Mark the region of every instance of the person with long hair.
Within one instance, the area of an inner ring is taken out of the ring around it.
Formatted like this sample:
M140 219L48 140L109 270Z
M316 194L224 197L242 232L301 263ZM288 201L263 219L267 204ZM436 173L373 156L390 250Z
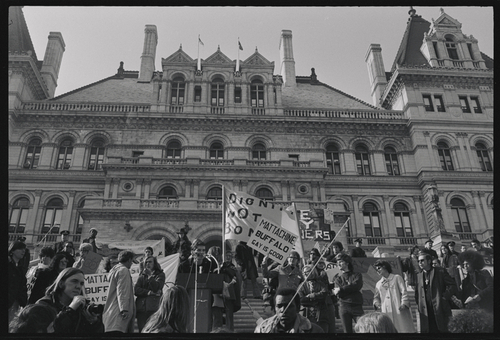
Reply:
M448 245L443 243L440 248L440 265L447 270L450 276L454 278L458 287L460 287L461 280L458 267L459 265L458 257L454 254L452 252Z
M355 333L398 333L398 332L392 321L386 314L378 312L373 312L364 315L359 318L354 328Z
M21 262L25 254L26 248L26 243L19 241L15 241L10 244L8 250L8 303L8 318L9 323L17 313L20 307L24 307L27 303L27 282Z
M142 333L187 333L189 314L189 297L185 288L181 286L173 286L168 288L161 298L158 310L150 316L142 330Z
M39 299L45 296L47 287L48 287L52 284L59 274L62 271L67 268L68 261L65 253L59 253L55 254L50 263L48 268L39 270L35 273L36 279L31 290L31 293L28 300L30 304L36 303Z
M45 296L35 303L50 307L55 311L56 315L53 326L55 333L62 333L85 334L100 333L104 332L104 327L99 312L88 301L86 297L84 283L85 283L84 274L80 269L71 267L65 269L60 272L52 284L47 288Z
M479 252L472 250L468 250L460 254L458 258L461 266L467 275L462 281L461 290L459 291L459 295L462 305L458 307L463 307L472 309L476 308L481 309L492 314L493 310L493 278L488 270L483 269L485 265L484 258Z
M413 333L416 331L414 326L410 308L410 303L407 292L406 286L404 280L400 275L392 273L392 268L389 262L384 260L377 260L373 265L378 274L382 277L376 284L373 302L375 310L379 310L391 319L399 333Z
M336 256L337 263L342 273L334 278L335 285L334 294L338 296L339 304L339 312L344 331L344 333L353 333L353 327L352 322L357 320L360 316L364 314L363 307L363 297L361 291L363 284L363 279L361 273L354 272L353 268L352 259L349 255L341 253Z
M56 313L54 309L46 305L38 304L32 304L25 306L21 311L9 324L9 333L54 333L53 324L54 320L56 317ZM49 248L53 251L52 247Z
M144 261L144 268L141 272L134 287L134 293L136 297L136 316L138 328L140 333L147 320L154 312L158 310L159 302L162 294L162 290L165 283L165 274L155 256L148 256Z

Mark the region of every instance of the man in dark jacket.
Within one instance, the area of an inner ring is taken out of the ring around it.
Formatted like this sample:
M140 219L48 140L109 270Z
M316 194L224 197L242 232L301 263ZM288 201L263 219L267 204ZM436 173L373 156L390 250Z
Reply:
M342 272L341 276L337 274L334 280L335 284L334 293L338 298L340 306L339 307L339 312L342 323L344 329L344 333L353 333L353 329L352 322L355 321L356 323L360 316L364 314L362 306L363 304L363 296L361 292L363 284L363 279L361 274L353 271L352 258L346 254L339 254L336 256L337 264Z
M54 246L54 251L56 254L62 251L66 243L68 242L69 238L69 232L68 230L64 230L60 232L61 237L61 241L55 243Z
M236 247L235 252L235 259L237 263L241 268L242 279L241 292L241 298L245 299L247 294L246 283L247 279L251 281L252 285L253 292L254 298L258 299L262 299L261 292L257 285L257 281L258 273L256 264L254 258L252 249L245 243L247 242L240 241Z
M192 246L191 242L188 238L187 236L187 232L186 228L182 228L177 232L178 238L174 243L173 246L173 252L181 254L180 255L180 262L187 260L190 255L191 251L191 246Z
M457 287L454 279L450 276L445 268L432 266L432 256L424 252L420 252L418 258L418 263L423 272L417 273L417 288L415 291L415 297L420 317L420 333L444 333L448 332L448 321L452 314L450 304L451 297L456 294Z
M191 250L191 255L185 260L179 263L178 272L181 273L194 273L196 269L197 273L208 273L212 271L212 261L206 258L206 254L205 245L202 241L196 240L192 243Z
M438 257L438 255L436 251L432 249L433 243L434 242L430 239L428 239L425 243L424 247L421 251L428 254L432 256L432 259L437 259Z
M97 253L98 249L99 251L101 249L97 247L96 242L96 237L98 233L98 231L94 228L89 229L90 237L83 240L82 243L88 243L92 245L92 251L95 253Z
M361 248L362 240L361 238L357 238L354 242L355 242L355 247L351 252L351 257L367 257L367 256L364 250Z

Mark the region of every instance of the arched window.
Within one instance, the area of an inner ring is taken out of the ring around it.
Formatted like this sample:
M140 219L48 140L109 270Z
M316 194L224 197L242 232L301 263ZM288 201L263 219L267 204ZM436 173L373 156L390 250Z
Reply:
M382 235L378 208L372 203L365 203L363 206L363 215L365 231L367 237L382 237Z
M173 140L169 142L168 141L166 152L166 158L180 158L181 156L181 143L177 140Z
M218 186L214 187L213 187L208 191L206 199L209 200L222 200L222 188Z
M158 199L177 199L178 197L176 190L171 186L167 186L163 188L160 191L158 195Z
M69 169L71 164L72 155L73 149L73 143L71 139L66 139L61 142L59 149L57 164L57 169Z
M384 150L386 167L388 175L390 175L395 176L400 175L400 171L398 161L397 154L394 148L390 147L386 147Z
M185 94L184 96L185 88L185 82L183 77L177 77L175 78L174 78L171 85L172 85L171 90L171 104L174 105L182 105L184 104L184 100Z
M223 159L224 157L224 152L222 143L218 142L213 142L210 147L210 151L209 149L210 155L210 159Z
M223 79L219 78L215 78L212 82L211 87L211 105L214 106L224 106L224 89L225 87Z
M256 79L252 81L250 89L251 89L251 106L254 107L264 107L264 87L262 81L258 79Z
M20 198L14 202L11 212L9 222L8 233L24 233L25 228L28 215L29 207L29 200L26 198Z
M401 203L396 203L394 207L394 213L396 224L396 229L398 237L413 237L413 235L410 218L410 213L408 208L405 204Z
M462 200L454 197L451 201L451 206L454 224L457 232L471 232L471 230L467 213L465 204Z
M255 196L263 200L270 201L274 200L274 197L272 191L267 188L259 188L256 192Z
M479 164L480 164L482 171L492 171L492 166L489 157L487 149L484 144L480 143L476 143L476 150Z
M370 171L369 156L367 148L363 146L357 146L355 150L355 154L357 170L359 175L370 175L371 173Z
M264 144L260 143L256 143L252 148L252 159L255 160L266 160L266 148Z
M89 170L102 170L102 166L104 159L105 148L104 147L104 142L101 140L95 140L92 144L90 153L90 157L88 167Z
M61 221L63 208L63 200L59 198L55 198L50 200L46 206L45 211L41 233L46 235L50 230L50 234L58 234L60 230ZM55 240L55 238L51 238L51 240Z
M29 142L26 155L25 160L23 167L29 169L34 169L38 167L39 160L41 151L41 145L42 141L38 138L34 138Z
M444 142L437 143L439 157L442 168L444 170L450 171L454 169L452 161L450 149L446 143Z
M458 60L459 58L458 56L456 44L454 40L451 36L446 36L445 39L445 43L449 58L454 60Z
M328 170L330 174L341 174L340 163L339 152L337 147L333 144L329 144L326 148L326 158Z

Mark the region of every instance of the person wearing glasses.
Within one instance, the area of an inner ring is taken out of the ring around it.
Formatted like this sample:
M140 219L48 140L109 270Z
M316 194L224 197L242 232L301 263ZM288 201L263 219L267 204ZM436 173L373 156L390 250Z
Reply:
M432 266L432 255L424 252L420 252L418 258L418 263L423 272L417 273L417 288L415 291L415 298L420 318L420 333L448 333L448 322L452 314L450 303L457 290L455 280L450 276L445 268Z
M386 315L393 321L394 325L399 333L415 333L415 328L411 313L409 300L406 287L404 280L400 275L392 273L392 267L388 261L378 260L374 264L374 268L381 277L381 278L376 284L373 303L375 310L379 310Z
M267 256L263 258L262 266L263 276L270 279L274 278L278 278L278 290L281 288L292 288L297 290L299 286L305 279L305 278L299 266L300 260L300 255L295 251L291 251L287 260L287 262L283 265L278 266L271 270L268 269L268 265Z

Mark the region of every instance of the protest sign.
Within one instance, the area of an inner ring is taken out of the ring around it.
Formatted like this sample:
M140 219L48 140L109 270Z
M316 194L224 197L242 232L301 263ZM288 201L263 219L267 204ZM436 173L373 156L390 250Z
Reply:
M84 274L91 274L96 273L97 270L102 259L102 256L98 254L91 251L89 251L86 256L82 266L80 269L82 270Z
M247 242L259 223L263 217L277 225L281 222L282 207L277 206L271 201L266 201L239 191L224 189L225 223L225 239L232 239Z
M105 304L109 286L109 273L102 273L98 274L84 274L85 282L85 290L86 296L90 299L92 303L99 304Z
M265 218L261 218L259 223L256 228L254 234L253 232L248 241L248 245L252 248L267 256L277 262L283 264L297 241L299 236L292 233L271 221L270 221Z

